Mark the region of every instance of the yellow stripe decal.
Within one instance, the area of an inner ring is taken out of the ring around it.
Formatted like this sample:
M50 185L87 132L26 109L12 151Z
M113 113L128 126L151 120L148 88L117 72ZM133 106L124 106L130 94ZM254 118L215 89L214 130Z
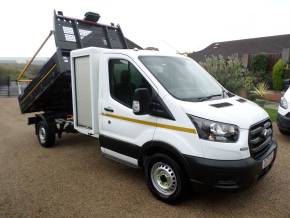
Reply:
M56 66L56 64L54 64L51 68L45 75L45 76L42 77L42 78L31 91L27 94L25 98L21 100L21 103L36 89L40 84L52 71Z
M103 116L111 117L114 118L130 122L132 122L149 126L159 127L162 128L169 129L177 131L185 132L189 133L196 134L196 130L195 129L182 127L170 125L157 123L141 120L136 119L122 116L109 113L102 113Z

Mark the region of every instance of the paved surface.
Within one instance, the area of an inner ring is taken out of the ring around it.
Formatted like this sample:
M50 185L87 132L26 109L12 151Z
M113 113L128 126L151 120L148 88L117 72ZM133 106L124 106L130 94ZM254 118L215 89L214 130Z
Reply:
M175 206L170 206L154 199L147 189L143 179L143 175L141 171L128 168L106 159L102 158L96 140L90 137L79 135L67 135L58 141L57 146L51 149L45 149L40 147L35 136L33 127L27 126L25 116L20 114L16 100L1 98L0 103L0 217L142 217L270 217L290 217L290 137L281 136L275 129L275 137L279 140L280 147L277 161L270 173L256 185L245 191L233 193L204 193L196 194L187 200Z

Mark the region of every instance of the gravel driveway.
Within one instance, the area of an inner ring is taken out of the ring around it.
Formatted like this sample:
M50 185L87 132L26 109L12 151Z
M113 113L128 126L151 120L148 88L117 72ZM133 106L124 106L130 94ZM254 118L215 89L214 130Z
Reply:
M257 184L244 191L229 193L217 192L219 193L203 192L194 195L176 206L167 205L155 199L148 190L143 179L142 171L123 166L102 157L96 139L82 135L64 135L54 148L46 149L40 147L34 134L34 127L26 125L26 116L20 114L16 99L0 98L0 217L226 217L290 217L290 137L286 137L277 132L276 124L274 130L275 138L278 139L279 149L276 163L270 173Z

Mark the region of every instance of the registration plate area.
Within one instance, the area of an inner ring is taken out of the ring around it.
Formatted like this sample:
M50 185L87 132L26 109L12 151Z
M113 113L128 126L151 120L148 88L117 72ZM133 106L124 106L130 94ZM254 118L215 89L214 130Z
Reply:
M274 151L272 151L270 155L269 155L263 160L262 165L262 169L264 169L270 165L273 161L274 157Z

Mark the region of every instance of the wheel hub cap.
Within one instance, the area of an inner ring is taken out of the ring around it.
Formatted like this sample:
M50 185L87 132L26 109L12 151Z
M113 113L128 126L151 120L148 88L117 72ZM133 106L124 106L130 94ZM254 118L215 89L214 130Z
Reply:
M39 138L41 143L45 143L46 139L46 132L44 128L45 127L41 127L39 130Z
M176 176L172 168L167 164L160 162L158 162L154 164L151 169L151 179L152 183L157 190L164 195L168 196L173 194L176 190L177 186L177 183Z

